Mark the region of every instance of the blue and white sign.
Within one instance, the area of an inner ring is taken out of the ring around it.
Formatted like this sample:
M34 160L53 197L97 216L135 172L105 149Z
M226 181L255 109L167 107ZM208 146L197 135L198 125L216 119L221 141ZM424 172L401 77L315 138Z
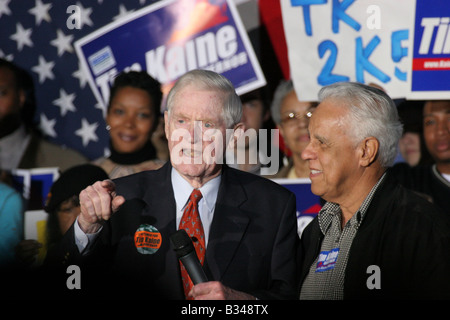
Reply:
M373 83L382 87L394 98L405 97L409 89L408 84L411 56L408 49L411 38L409 31L413 21L415 0L409 0L349 0L345 1L331 0L281 0L282 13L292 77L299 100L312 101L317 100L317 94L321 87L340 81L355 81L367 84Z
M292 79L299 99L305 101L315 101L321 87L340 81L354 81L367 84L374 84L384 89L392 98L425 99L450 99L450 1L446 0L324 0L281 0L281 5Z
M311 188L311 183L310 179L304 178L294 179L283 178L279 179L271 179L279 184L283 186L295 194L296 198L297 219L298 227L298 233L301 237L302 232L306 226L310 223L319 212L322 206L321 207L320 197L312 193Z
M51 187L55 181L59 178L59 169L55 167L48 168L18 169L11 171L14 188L20 193L26 201L26 210L39 210L44 209Z
M175 0L164 0L156 3L133 13L98 30L79 40L75 44L76 51L82 64L89 74L89 83L98 101L104 105L108 102L110 87L116 75L124 70L145 70L152 76L163 84L163 90L166 94L175 81L186 72L193 69L209 69L222 74L232 82L238 94L242 94L265 85L265 79L233 2L225 0Z
M450 99L450 2L447 0L417 0L415 18L413 55L412 74L412 97L427 99L430 95L437 98Z

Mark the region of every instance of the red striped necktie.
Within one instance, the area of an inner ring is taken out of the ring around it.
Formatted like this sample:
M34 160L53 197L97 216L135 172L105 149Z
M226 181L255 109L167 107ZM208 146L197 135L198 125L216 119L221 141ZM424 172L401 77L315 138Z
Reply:
M191 194L189 201L184 211L182 218L180 222L179 229L184 229L191 238L192 238L195 250L201 264L203 265L204 261L205 253L205 239L204 232L198 209L198 203L202 197L201 191L194 189ZM180 261L181 275L183 283L183 287L186 297L192 288L193 284L186 270Z

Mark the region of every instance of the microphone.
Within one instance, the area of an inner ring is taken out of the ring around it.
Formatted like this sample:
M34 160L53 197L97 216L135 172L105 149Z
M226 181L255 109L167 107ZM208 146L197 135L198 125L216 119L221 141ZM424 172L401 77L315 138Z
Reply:
M191 239L188 235L184 229L180 229L169 237L173 245L178 259L182 262L188 273L194 285L199 284L197 283L207 282L208 280L201 265L196 253Z

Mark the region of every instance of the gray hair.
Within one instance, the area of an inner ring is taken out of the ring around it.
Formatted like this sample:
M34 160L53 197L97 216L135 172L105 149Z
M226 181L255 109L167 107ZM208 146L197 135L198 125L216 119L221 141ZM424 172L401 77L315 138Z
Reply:
M223 115L227 128L231 128L236 124L240 122L242 115L242 103L234 88L233 84L226 78L220 74L207 70L196 69L188 72L179 78L168 94L167 99L167 109L169 116L176 95L179 91L189 85L193 85L197 88L203 90L210 90L215 91L221 94L223 105Z
M270 108L271 114L273 120L276 124L280 124L281 122L281 104L283 100L287 95L289 93L294 90L294 88L292 80L282 80L276 89L273 96L272 103Z
M392 166L394 162L397 152L398 143L402 133L402 125L399 119L396 105L388 95L383 91L377 88L354 82L340 82L322 88L319 93L319 101L323 101L329 98L338 99L346 104L346 106L349 110L348 117L350 128L350 134L355 140L355 144L368 137L375 137L379 142L379 150L378 157L381 166L385 168Z

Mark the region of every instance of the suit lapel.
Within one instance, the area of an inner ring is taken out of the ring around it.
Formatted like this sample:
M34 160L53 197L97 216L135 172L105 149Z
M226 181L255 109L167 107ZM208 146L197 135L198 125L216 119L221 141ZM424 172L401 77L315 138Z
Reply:
M229 264L232 260L235 252L239 245L249 223L249 217L240 207L247 199L245 191L230 169L225 166L219 190L209 237L206 255L206 263L205 267L211 274L214 279L220 280L227 269Z
M155 189L147 191L144 196L144 200L147 204L148 212L144 213L156 217L155 226L160 232L162 236L162 241L160 249L156 254L162 258L157 261L162 265L164 271L163 276L155 281L162 288L170 288L171 297L176 299L185 297L182 288L178 260L170 242L170 237L176 230L176 207L171 180L171 172L172 166L168 162L162 169L161 176L153 178L158 182L156 193Z
M157 220L156 223L160 228L170 230L175 233L176 206L171 180L171 172L172 166L167 162L161 170L161 176L151 178L158 182L156 188L158 189L147 189L143 197L149 209L149 212L144 214L154 215ZM154 182L148 183L154 185Z
M230 264L246 230L250 219L245 211L239 208L247 199L244 188L237 179L233 170L225 166L223 171L210 232L206 254L205 270L211 280L220 280ZM151 189L145 193L143 198L147 205L148 210L144 210L144 215L151 215L156 218L155 225L163 236L163 242L160 250L166 257L164 262L166 270L164 280L167 285L173 288L178 287L178 294L182 296L182 292L178 261L169 240L170 235L176 231L176 207L171 180L171 165L167 164L161 171L162 176L158 177L158 181L162 181L162 184L158 185L158 193Z

